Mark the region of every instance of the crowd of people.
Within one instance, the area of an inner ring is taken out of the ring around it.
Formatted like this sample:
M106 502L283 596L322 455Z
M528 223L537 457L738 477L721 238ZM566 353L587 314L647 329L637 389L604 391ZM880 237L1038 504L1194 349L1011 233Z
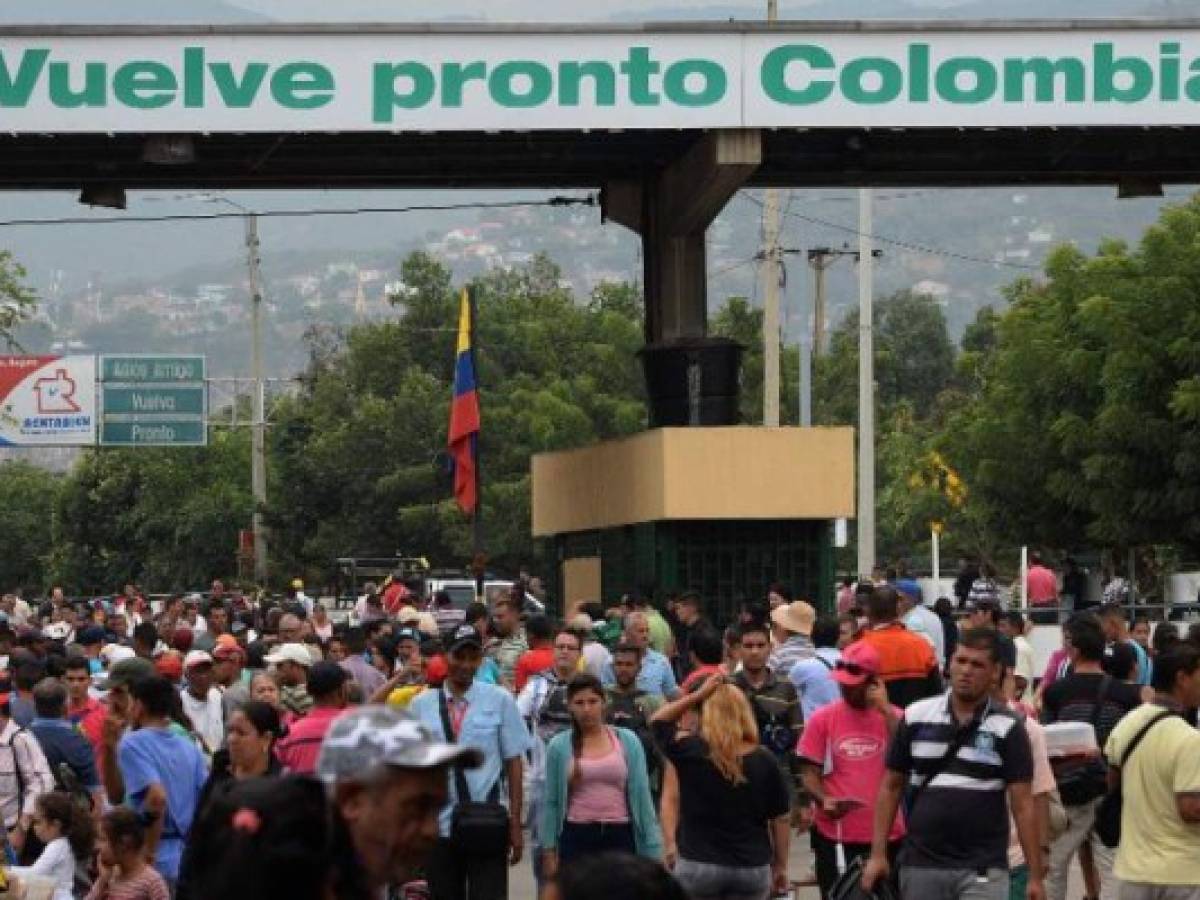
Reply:
M225 591L147 601L134 585L104 600L72 601L57 587L36 604L8 594L0 603L0 811L5 819L8 890L60 900L161 900L168 897L487 900L507 897L510 867L529 864L542 896L567 900L621 897L766 900L807 884L827 900L893 893L907 899L1065 900L1074 868L1089 900L1200 900L1200 628L1184 634L1170 621L1140 631L1121 601L1075 612L1062 624L1062 646L1037 673L1027 618L974 577L962 596L927 605L917 582L891 572L845 585L828 617L778 584L718 628L698 593L675 595L661 608L647 595L571 605L558 621L527 606L524 587L462 610L443 596L423 599L417 587L366 592L349 621L337 622L297 584L278 600ZM812 873L795 869L791 843L803 839L812 847Z

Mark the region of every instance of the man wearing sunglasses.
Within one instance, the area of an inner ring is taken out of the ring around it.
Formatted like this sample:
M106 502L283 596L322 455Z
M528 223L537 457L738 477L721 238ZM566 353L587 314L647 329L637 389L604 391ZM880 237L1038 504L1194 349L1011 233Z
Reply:
M885 777L885 752L891 736L895 733L902 713L888 701L887 693L879 676L881 664L877 650L861 641L847 646L831 672L840 689L842 698L815 710L807 722L795 753L800 759L805 790L815 801L814 827L810 833L821 896L827 897L839 875L837 844L842 844L845 864L870 855L875 800ZM893 860L905 830L899 816L893 819L888 837L889 854Z

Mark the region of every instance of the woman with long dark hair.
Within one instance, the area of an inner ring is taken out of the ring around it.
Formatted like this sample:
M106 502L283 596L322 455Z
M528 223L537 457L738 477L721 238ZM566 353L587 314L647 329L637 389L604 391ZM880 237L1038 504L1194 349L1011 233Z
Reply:
M265 702L250 700L231 715L227 730L227 746L214 754L211 772L202 789L196 808L198 818L215 800L241 782L257 778L278 778L284 771L274 752L275 743L284 731L277 709ZM177 900L186 900L205 896L197 892L196 883L198 875L193 843L189 841L183 854L176 893Z
M774 894L786 893L790 805L788 787L775 757L760 744L754 712L744 694L721 675L713 675L698 689L660 708L650 720L655 736L667 759L675 768L679 784L678 860L673 873L693 900L765 900ZM685 714L699 707L699 725L695 733L679 731L676 724Z
M605 724L605 693L599 680L589 672L575 675L565 689L572 727L551 739L546 749L545 784L540 835L543 849L543 874L552 879L560 863L607 851L622 851L656 859L662 855L661 834L650 790L645 752L635 732Z

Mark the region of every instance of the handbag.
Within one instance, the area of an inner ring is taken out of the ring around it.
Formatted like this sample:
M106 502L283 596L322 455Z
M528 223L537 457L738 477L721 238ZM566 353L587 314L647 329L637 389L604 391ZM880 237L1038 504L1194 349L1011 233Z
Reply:
M1107 792L1097 810L1094 828L1102 843L1109 848L1116 848L1120 842L1123 805L1122 782L1118 780L1116 786ZM1126 749L1118 769L1126 766L1134 751L1155 724L1178 714L1169 710L1165 710L1151 718L1134 737Z
M452 811L450 839L457 851L470 856L494 856L507 854L510 846L510 822L509 811L499 800L499 778L493 786L485 801L473 801L462 766L453 766L457 801ZM457 743L457 738L451 725L444 690L438 690L439 710L446 741L450 743Z
M863 889L861 884L865 860L861 857L855 857L835 882L829 893L829 900L898 900L898 893L890 879L881 879L870 892Z
M1107 790L1107 767L1102 758L1051 760L1060 797L1065 806L1070 807L1083 805L1103 796ZM1106 673L1101 680L1093 703L1089 721L1099 741L1099 731L1104 704L1113 680Z

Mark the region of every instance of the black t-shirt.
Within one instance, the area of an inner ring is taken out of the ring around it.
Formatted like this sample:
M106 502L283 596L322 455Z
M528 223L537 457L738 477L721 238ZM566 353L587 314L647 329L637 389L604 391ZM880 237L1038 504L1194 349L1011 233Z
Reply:
M1054 682L1044 693L1041 721L1045 724L1063 721L1072 722L1092 722L1094 707L1104 674L1088 672L1071 674ZM1102 704L1096 730L1096 737L1100 748L1104 747L1110 733L1123 716L1141 704L1141 688L1136 685L1110 679Z
M743 757L744 782L736 784L726 779L710 760L707 743L695 735L677 736L674 723L657 722L652 724L655 738L667 759L676 767L679 781L680 816L677 840L680 858L695 862L737 867L756 867L770 864L772 851L768 822L790 812L789 796L783 774L771 753L760 747Z

